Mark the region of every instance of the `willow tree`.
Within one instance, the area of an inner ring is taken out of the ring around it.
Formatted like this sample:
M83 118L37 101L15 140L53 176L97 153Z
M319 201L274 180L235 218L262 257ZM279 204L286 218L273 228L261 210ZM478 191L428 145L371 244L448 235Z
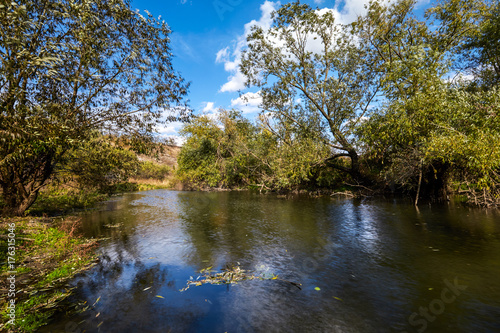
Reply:
M465 43L462 47L459 68L468 70L473 75L475 79L470 88L479 88L487 90L500 85L500 3L493 1L483 1L483 12L482 19L477 25L478 28L469 33Z
M366 16L358 18L353 26L358 36L369 46L382 79L381 91L385 97L384 102L360 128L359 135L368 146L367 151L380 161L382 170L387 182L398 184L417 193L416 204L420 195L436 200L445 200L452 175L467 170L475 179L483 177L493 180L480 170L492 168L493 172L499 167L496 163L487 163L487 156L497 156L498 124L491 115L496 115L497 92L493 91L489 94L465 94L461 87L453 84L448 78L453 71L452 64L465 42L479 32L489 0L445 0L428 9L423 20L414 13L417 0L399 0L387 5L380 0L370 2ZM469 159L479 163L466 163L464 157L467 153ZM459 146L467 143L467 149Z
M36 199L39 191L52 175L56 166L69 150L88 140L96 130L142 138L150 136L156 124L165 118L165 110L175 110L167 115L167 120L185 117L189 113L182 101L188 86L172 67L169 40L170 29L166 23L148 14L144 16L132 10L128 0L57 0L20 0L16 2L0 0L0 184L4 201L4 214L21 215Z
M274 13L272 26L267 30L255 26L248 38L248 49L243 54L241 70L248 78L247 86L259 86L263 100L262 109L277 123L284 122L293 123L296 130L292 135L306 135L312 137L328 146L331 152L325 163L349 173L355 178L361 178L359 153L353 131L362 120L377 94L378 88L377 72L373 71L370 62L370 55L366 53L366 46L350 33L349 29L336 23L332 11L319 11L297 1L283 6ZM339 158L351 160L348 167Z

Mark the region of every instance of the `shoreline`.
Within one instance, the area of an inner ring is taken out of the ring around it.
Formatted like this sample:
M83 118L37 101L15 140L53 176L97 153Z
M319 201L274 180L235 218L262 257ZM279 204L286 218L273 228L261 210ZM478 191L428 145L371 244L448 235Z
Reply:
M61 217L34 217L0 218L0 224L3 236L8 232L7 237L0 237L1 248L7 248L1 254L7 256L1 260L7 264L1 268L0 292L8 297L0 299L2 322L0 326L0 330L7 332L33 332L48 322L57 309L59 303L71 295L73 288L68 287L67 282L77 274L87 270L94 266L98 260L95 250L99 243L98 239L87 239L78 235L79 217L75 215L65 215Z

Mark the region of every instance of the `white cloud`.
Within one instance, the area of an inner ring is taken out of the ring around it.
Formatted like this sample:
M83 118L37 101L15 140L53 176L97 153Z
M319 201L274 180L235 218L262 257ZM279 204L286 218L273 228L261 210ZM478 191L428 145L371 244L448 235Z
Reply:
M241 90L245 88L246 78L244 74L239 71L239 69L237 69L236 71L235 69L235 74L230 77L228 82L227 82L220 88L220 92L235 92Z
M212 112L216 111L216 107L215 109L214 104L213 102L206 102L206 106L203 108L203 112L206 113Z
M216 61L216 63L223 63L228 61L229 59L229 47L225 47L227 48L222 49L217 52Z
M272 18L271 16L272 12L278 8L280 4L279 2L266 1L261 6L261 18L258 20L253 20L244 25L244 33L237 38L233 45L231 55L230 52L230 47L227 47L218 51L216 58L216 63L224 63L224 69L231 74L228 79L228 81L220 88L220 92L235 92L245 88L246 77L240 72L239 67L243 50L247 44L246 40L248 35L249 35L253 26L258 26L264 29L269 29L272 23Z
M238 70L241 63L242 52L247 47L247 37L250 33L253 26L257 26L266 30L270 28L272 24L272 13L280 7L280 1L273 2L267 0L260 6L261 14L260 20L253 20L245 24L243 34L237 37L232 46L228 46L218 51L216 57L216 63L223 63L225 71L229 73L228 81L220 87L220 92L235 92L245 89L246 77ZM334 7L317 9L319 14L332 13L337 24L347 24L353 22L358 16L366 13L365 5L370 1L367 0L345 0L336 2ZM315 39L316 36L311 35L307 42L307 50L313 52L319 53L323 51L320 38ZM320 5L325 1L323 0L314 0L315 4ZM272 38L278 47L281 43L279 40ZM390 0L384 0L385 3Z
M254 92L249 92L242 95L235 99L231 99L231 106L239 109L243 111L243 113L252 113L260 111L260 107L263 101L262 97L260 92L252 93Z
M345 24L351 23L356 19L358 15L362 15L366 13L366 9L363 7L369 2L366 0L346 0L343 7L341 11L338 10L338 5L334 8L340 15L335 17L338 21L338 23Z
M184 138L180 137L178 134L179 130L182 128L183 124L182 122L169 122L171 123L162 124L157 126L156 129L157 131L159 136L163 138L170 138L174 139L176 145L182 146L181 145L185 142Z

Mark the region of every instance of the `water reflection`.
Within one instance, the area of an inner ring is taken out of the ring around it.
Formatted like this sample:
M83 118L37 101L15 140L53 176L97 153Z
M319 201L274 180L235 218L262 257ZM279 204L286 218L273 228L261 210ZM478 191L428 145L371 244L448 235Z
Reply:
M415 208L411 205L389 201L362 201L301 198L288 199L245 192L202 193L161 191L125 195L106 204L102 209L85 217L84 229L87 236L109 237L100 248L101 258L99 265L74 281L78 291L72 301L90 307L81 314L61 314L40 332L86 331L92 332L412 332L423 329L420 308L437 304L446 281L457 279L468 288L431 321L426 322L426 332L492 332L500 330L496 317L500 310L500 226L498 213L450 205ZM280 280L249 281L229 286L206 285L179 292L190 277L196 278L198 270L211 266L217 269L232 264L260 273L278 273L282 279L302 283L302 289Z

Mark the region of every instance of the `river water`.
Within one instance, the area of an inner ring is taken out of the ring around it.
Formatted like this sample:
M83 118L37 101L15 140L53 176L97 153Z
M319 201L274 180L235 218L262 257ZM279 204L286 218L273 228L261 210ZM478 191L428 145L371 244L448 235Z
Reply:
M41 332L335 332L500 332L500 216L498 212L467 208L452 204L415 207L400 200L355 200L300 197L290 198L246 192L228 192L210 193L155 190L115 197L100 209L83 215L83 230L86 236L108 238L101 243L99 264L73 281L76 292L70 303L82 311L76 314L60 313L50 325L42 328ZM215 270L234 265L260 276L278 275L280 279L243 281L237 284L193 286L181 292L187 281L200 275L199 271L210 266ZM302 285L301 289L283 279Z

